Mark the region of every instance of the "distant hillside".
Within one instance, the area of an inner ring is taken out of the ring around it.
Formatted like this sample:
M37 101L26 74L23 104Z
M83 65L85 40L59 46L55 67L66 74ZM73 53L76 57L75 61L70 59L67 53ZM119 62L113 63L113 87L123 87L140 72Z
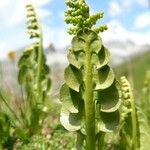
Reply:
M143 86L144 81L146 72L148 70L150 70L150 50L148 51L147 51L132 58L133 59L127 59L129 60L115 67L114 69L117 76L119 79L119 77L124 75L128 77L128 78L133 84L135 91L136 96L140 96L141 91Z

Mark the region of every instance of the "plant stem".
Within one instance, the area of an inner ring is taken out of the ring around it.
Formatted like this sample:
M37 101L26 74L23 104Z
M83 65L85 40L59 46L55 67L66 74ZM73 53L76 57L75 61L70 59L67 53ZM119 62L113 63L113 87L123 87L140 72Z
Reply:
M39 30L40 32L40 38L38 50L38 62L37 77L37 86L38 96L40 100L42 98L40 98L42 94L41 83L41 76L42 72L43 58L43 47L42 43L43 41L42 34L42 30L40 24L41 23L38 23ZM39 22L39 20L37 17L38 22Z
M91 53L90 49L88 44L86 50L85 67L85 91L84 95L85 107L85 117L86 133L87 133L86 140L86 144L87 150L95 150L95 142L96 144L95 139L95 105L93 99L93 85L92 78L93 80L93 75L92 70L93 72L93 67L91 62L92 52Z
M41 88L41 78L42 64L43 61L42 56L42 52L41 43L40 46L38 50L38 71L37 72L38 76L37 74L38 87L37 86L38 90L37 89L39 95L40 96L42 91Z
M137 121L136 110L135 103L133 95L131 95L132 97L131 96L131 100L132 114L131 112L132 118L132 148L133 150L137 150Z

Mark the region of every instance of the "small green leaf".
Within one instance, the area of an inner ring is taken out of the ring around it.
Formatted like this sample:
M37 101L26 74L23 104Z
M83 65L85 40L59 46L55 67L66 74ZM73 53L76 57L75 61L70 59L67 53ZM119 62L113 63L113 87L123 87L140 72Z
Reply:
M85 44L84 40L81 39L76 36L75 36L72 41L72 47L74 51L74 52L79 51L84 51L86 46L86 42Z
M77 56L77 53L74 53L72 48L69 48L69 50L67 56L68 59L70 64L74 66L79 69L80 69L83 64L83 62L82 62L84 59L83 57L81 62L80 59L80 56ZM82 52L77 52L80 53Z
M70 131L76 131L80 129L81 127L81 117L79 113L71 113L67 110L63 108L62 108L61 112L60 121L65 128Z
M79 112L78 109L79 101L80 103L81 99L79 95L80 94L75 91L71 89L65 84L64 83L60 90L60 99L62 102L63 107L69 111L69 112L73 113L77 113Z
M52 82L50 78L48 78L47 81L47 90L48 92L51 88Z
M49 91L51 87L51 80L49 78L45 78L45 76L41 82L42 82L42 90L45 91Z
M27 60L29 56L28 55L24 55L19 59L18 66L20 67L24 66L28 66L28 61Z
M25 79L25 75L28 71L28 68L25 66L23 66L19 71L18 76L18 80L19 84L23 84L23 83Z
M95 115L96 133L97 133L101 131L106 132L112 132L112 130L115 130L119 124L120 117L119 114L118 110L114 112L108 113L104 112L100 112L100 104L98 103L97 102L96 107Z
M93 65L95 65L97 70L98 69L99 69L105 66L105 64L106 66L109 61L110 55L110 54L108 50L109 49L106 49L103 45L102 47L98 54L94 53L93 53L92 57L92 61Z
M96 37L98 38L92 41L91 42L90 48L92 52L94 52L99 53L102 47L102 41L100 37Z
M34 50L34 45L30 45L28 46L24 49L24 53L25 51L24 55L25 53L26 55L32 53L30 52Z
M76 37L73 38L72 43L72 47L74 51L85 51L88 44L90 47L91 51L98 53L101 50L102 46L102 41L100 37L98 37L96 33L91 30L87 30L83 31L79 31Z
M50 70L48 66L45 64L43 64L42 73L42 74L46 75L50 74Z
M64 77L67 85L74 90L78 92L79 92L79 89L82 82L82 73L78 69L71 65L69 65L65 70L65 72Z
M23 66L29 66L30 67L36 63L34 59L34 51L24 51L22 56L21 57L18 62L18 67L21 68Z
M101 106L100 111L105 112L112 112L116 111L119 107L121 103L121 95L118 89L116 81L111 85L111 86L106 89L98 91L98 100Z
M94 31L87 29L83 29L85 30L81 30L77 33L77 37L83 40L83 42L84 40L86 44L90 44L99 37L98 36Z
M107 132L111 132L117 129L117 128L119 124L120 117L119 115L119 111L114 111L116 112L108 113L100 112L100 118L102 119L98 120L97 121L97 132L100 131Z
M107 65L106 66L96 71L98 72L95 74L94 75L94 79L96 86L95 85L95 90L99 90L108 88L114 81L114 74L112 69Z

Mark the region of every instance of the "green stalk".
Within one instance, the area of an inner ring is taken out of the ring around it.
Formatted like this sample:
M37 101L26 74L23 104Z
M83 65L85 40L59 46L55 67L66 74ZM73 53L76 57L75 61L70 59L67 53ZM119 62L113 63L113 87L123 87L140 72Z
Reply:
M40 46L38 50L38 64L37 77L37 81L38 85L37 83L37 90L40 97L42 92L41 85L41 76L42 68L43 60L42 56L43 58L42 53L42 47L40 43Z
M37 89L39 98L39 100L42 94L41 79L42 70L43 60L43 47L42 42L43 44L42 30L39 22L38 24L38 27L40 32L40 36L39 39L40 37L39 45L40 43L38 50L38 62L37 77ZM40 21L39 20L37 17L38 22Z
M137 121L136 110L135 103L133 95L131 95L132 97L131 96L132 102L131 100L132 114L131 112L132 118L132 148L133 150L137 150Z
M87 150L95 150L95 142L96 144L95 139L95 105L93 99L93 81L92 83L93 76L93 72L92 74L93 67L91 62L92 52L91 53L90 49L88 45L86 49L85 67L85 96L84 101L85 99L85 117L86 133L87 133L86 140Z

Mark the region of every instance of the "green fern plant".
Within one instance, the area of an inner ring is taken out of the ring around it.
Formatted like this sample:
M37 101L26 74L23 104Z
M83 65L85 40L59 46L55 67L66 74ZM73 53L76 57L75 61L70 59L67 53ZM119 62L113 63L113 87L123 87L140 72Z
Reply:
M141 108L136 106L133 93L132 91L133 91L128 81L125 77L121 77L121 87L123 98L123 102L122 104L120 126L120 134L121 138L119 147L122 149L131 150L136 150L140 149L141 150L145 150L149 149L150 135L150 131L147 118L146 117Z
M133 93L130 85L127 79L123 76L120 80L121 82L121 88L123 100L122 107L121 115L120 126L120 133L122 138L120 142L121 142L121 145L120 145L124 150L124 148L129 149L137 150L138 148L138 144L139 136L138 134L139 130L138 125L137 112L134 99Z
M30 37L30 39L33 39L33 43L28 46L24 51L18 63L19 70L18 77L19 84L22 86L23 90L25 93L23 106L21 107L21 111L20 116L22 117L23 121L23 129L24 127L26 131L25 133L19 129L15 132L18 134L22 137L26 139L29 137L25 135L27 135L31 136L32 135L39 130L44 118L45 118L45 108L47 109L45 104L49 97L49 93L51 86L51 81L49 77L50 72L49 68L46 64L46 59L44 53L42 35L42 31L40 25L39 20L34 10L33 6L29 4L29 5L26 6L27 10L27 31Z
M27 10L27 31L31 39L34 39L34 43L30 44L24 51L18 63L19 69L18 80L20 84L24 86L27 92L28 93L32 93L37 99L40 102L44 101L50 89L51 85L51 81L49 77L49 75L50 71L48 66L46 64L46 59L45 57L42 43L43 43L42 33L38 17L36 15L33 7L31 6L33 5L28 5L26 6ZM30 96L29 95L29 94L26 95Z
M65 82L62 86L60 90L60 99L62 103L62 107L60 120L62 124L67 130L72 131L77 131L77 149L82 149L84 145L89 150L93 150L97 148L102 149L103 142L104 138L104 133L109 132L113 130L118 126L119 120L119 114L118 109L120 105L120 94L118 89L119 87L114 75L113 71L108 64L110 55L108 49L103 45L101 37L98 36L98 33L107 29L107 25L95 26L97 20L103 17L103 13L97 13L90 15L88 6L84 0L67 0L66 4L70 9L65 12L65 21L69 24L73 24L73 27L68 29L69 34L73 34L75 35L72 40L72 45L68 51L68 58L69 64L65 71L64 76Z

